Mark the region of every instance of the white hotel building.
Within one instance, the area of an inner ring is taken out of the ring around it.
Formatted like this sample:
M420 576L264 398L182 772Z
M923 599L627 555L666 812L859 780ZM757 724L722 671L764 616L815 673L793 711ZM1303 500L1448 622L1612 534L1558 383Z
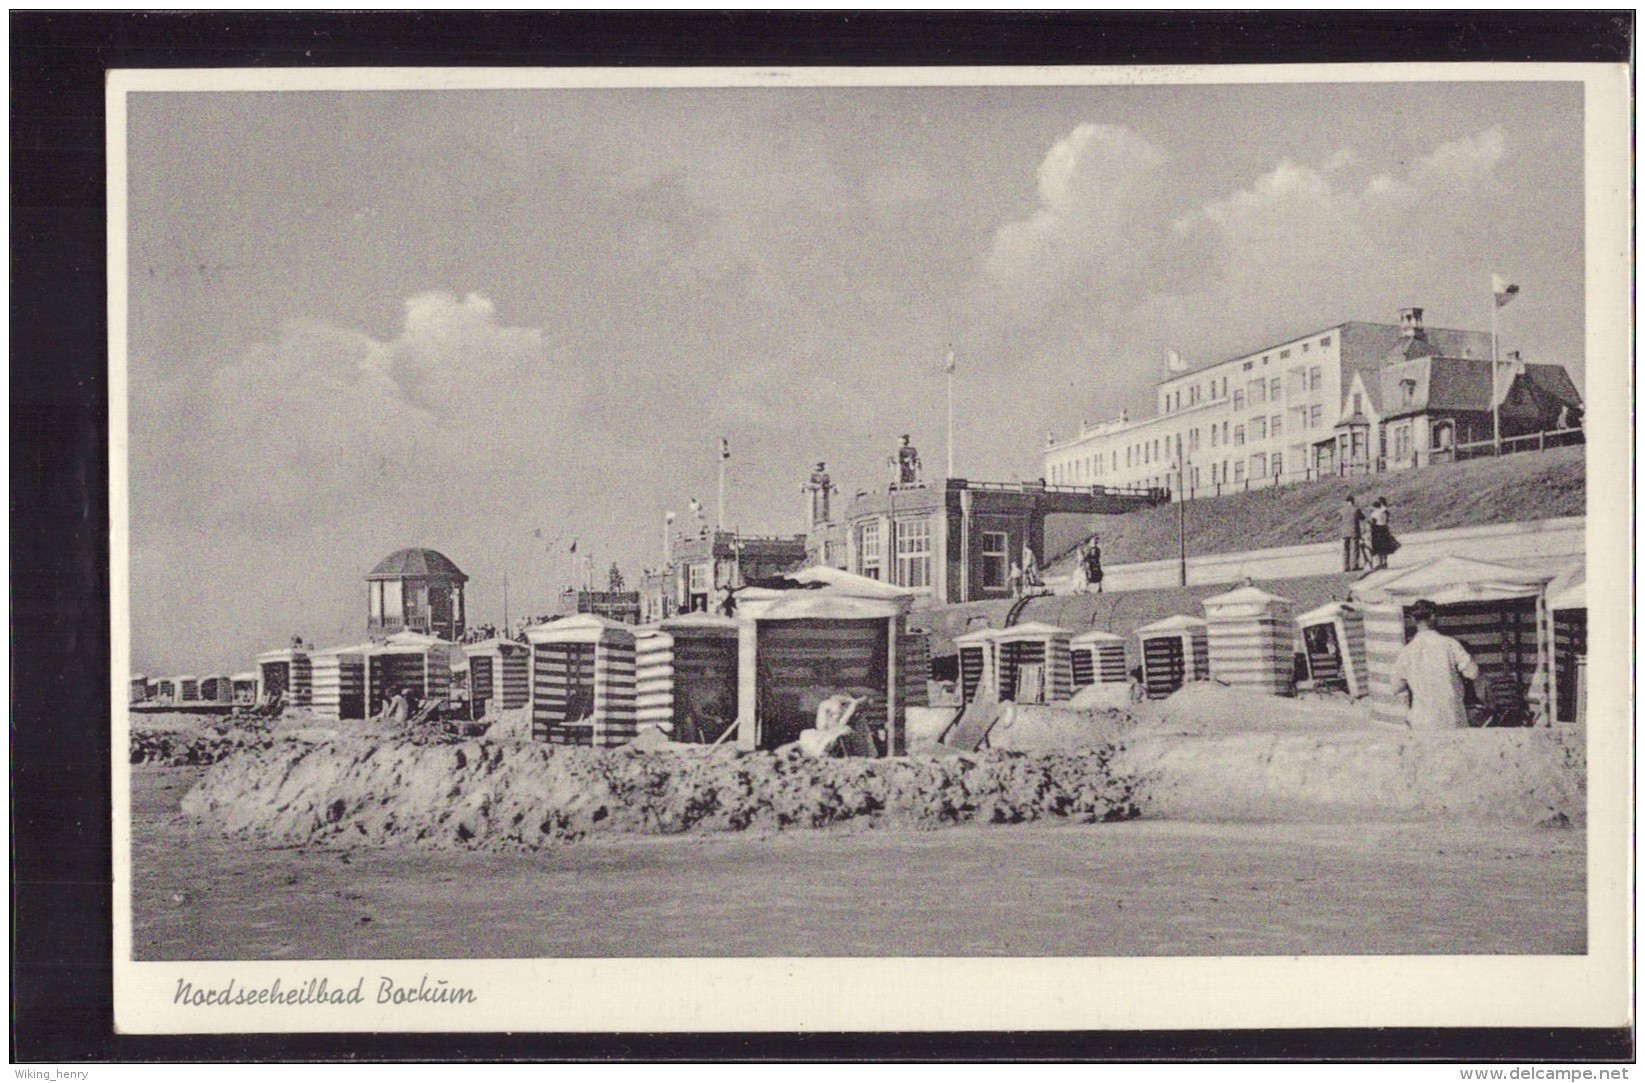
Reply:
M1490 357L1489 333L1422 327L1420 308L1403 309L1399 325L1351 320L1190 372L1170 376L1156 386L1156 416L1132 422L1127 416L1085 427L1073 438L1049 441L1043 460L1046 481L1061 485L1145 486L1202 495L1305 480L1333 470L1337 424L1349 406L1343 396L1357 372L1376 370L1391 356L1426 342L1425 353L1440 352L1449 357ZM1179 486L1177 475L1180 458L1183 476Z

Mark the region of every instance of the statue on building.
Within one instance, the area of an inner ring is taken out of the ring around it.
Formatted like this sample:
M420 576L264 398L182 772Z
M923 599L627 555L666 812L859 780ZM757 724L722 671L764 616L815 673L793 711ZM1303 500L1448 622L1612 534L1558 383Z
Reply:
M802 490L810 495L810 525L814 527L830 521L830 495L834 488L824 462L819 461Z
M619 593L623 592L625 584L624 579L617 565L614 561L609 569L608 574L609 590L613 593Z
M896 452L895 460L897 484L904 486L911 486L920 484L921 462L917 449L910 444L910 435L904 434L901 438L901 443Z

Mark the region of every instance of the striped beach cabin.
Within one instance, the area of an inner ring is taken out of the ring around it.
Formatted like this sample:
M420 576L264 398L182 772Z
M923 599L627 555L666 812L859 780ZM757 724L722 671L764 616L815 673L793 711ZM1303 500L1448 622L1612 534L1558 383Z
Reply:
M907 634L906 616L915 596L911 591L836 569L817 566L787 576L805 589L747 588L739 593L739 747L747 750L775 748L795 741L803 730L814 727L818 704L833 694L848 694L865 699L853 717L877 747L858 751L876 755L900 755L906 751L904 666L908 657L901 641Z
M493 638L463 645L462 650L467 659L469 675L469 690L475 718L481 717L489 710L513 710L526 706L530 700L530 646L510 639Z
M1149 699L1165 698L1188 683L1210 679L1207 622L1191 616L1175 615L1136 630L1142 663L1144 693Z
M305 648L295 647L262 653L257 657L262 693L265 701L282 694L287 706L306 706L310 703L312 686L309 656Z
M1072 687L1076 691L1094 684L1129 686L1129 677L1127 672L1124 636L1109 632L1093 630L1074 635L1070 640L1071 674Z
M997 638L1000 630L984 627L963 634L954 638L958 660L959 680L962 704L972 703L980 694L999 699Z
M232 702L237 706L253 706L260 700L260 692L257 672L247 671L231 675L231 688Z
M1028 622L1000 630L994 640L998 664L1000 698L1019 703L1047 703L1065 701L1072 695L1070 644L1072 632L1044 622Z
M670 637L672 681L670 696L673 740L688 743L713 743L723 736L736 722L739 681L739 633L736 619L715 614L695 613L668 618L657 626Z
M222 704L232 703L232 690L229 675L219 674L214 674L199 678L200 700L205 703Z
M673 732L673 637L655 626L635 628L635 723L637 732L650 728L666 734Z
M1206 616L1210 677L1227 685L1287 696L1294 693L1294 632L1289 599L1247 585L1202 601Z
M150 683L145 674L133 674L130 678L128 703L140 703L146 701L149 697L149 689Z
M1328 603L1299 616L1296 621L1307 662L1309 677L1316 689L1345 692L1355 699L1369 694L1364 621L1360 608L1352 603L1339 601Z
M177 693L175 679L170 677L161 677L154 680L154 693L152 698L161 701L172 702L176 700Z
M176 700L181 703L197 703L201 701L199 677L192 675L179 675L174 678L174 683L177 691Z
M531 649L532 728L533 738L549 743L604 747L625 744L635 736L635 638L632 627L591 614L579 614L526 629Z
M418 708L431 700L447 700L451 694L453 645L438 637L413 631L403 631L388 636L385 642L369 644L357 649L363 657L363 702L366 715L376 715L400 689L409 688Z
M930 678L930 635L927 631L910 629L905 616L898 630L897 641L900 654L896 668L901 681L899 698L903 708L928 706L930 697L928 682Z
M1436 605L1436 630L1460 641L1480 668L1479 682L1498 702L1517 697L1549 719L1552 713L1544 710L1554 690L1549 660L1553 635L1546 602L1547 587L1555 574L1457 556L1441 556L1417 565L1375 572L1352 586L1351 596L1363 609L1371 705L1378 719L1396 723L1406 718L1406 704L1394 692L1392 669L1398 654L1415 630L1406 613L1411 605L1422 598Z
M311 677L311 707L315 716L335 720L357 720L367 718L367 701L365 693L365 657L372 644L365 644L317 650L310 655Z
M1549 586L1547 607L1551 615L1554 659L1554 721L1568 723L1585 722L1586 690L1587 618L1585 568L1582 562L1560 574Z

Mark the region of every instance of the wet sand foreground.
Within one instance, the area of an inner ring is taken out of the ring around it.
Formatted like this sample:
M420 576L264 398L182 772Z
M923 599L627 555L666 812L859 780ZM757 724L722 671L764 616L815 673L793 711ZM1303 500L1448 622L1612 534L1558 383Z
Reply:
M1077 956L1578 953L1585 951L1585 832L1442 822L1367 824L1132 822L954 827L928 831L858 828L766 834L608 837L527 853L257 847L197 831L177 816L178 802L201 768L133 768L133 953L139 960L759 956Z

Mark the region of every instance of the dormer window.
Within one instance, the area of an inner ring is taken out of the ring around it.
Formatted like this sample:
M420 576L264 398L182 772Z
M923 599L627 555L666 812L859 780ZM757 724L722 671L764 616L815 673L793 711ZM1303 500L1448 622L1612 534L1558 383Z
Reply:
M1415 379L1410 378L1400 379L1400 385L1402 392L1404 403L1409 404L1414 401L1417 383Z

